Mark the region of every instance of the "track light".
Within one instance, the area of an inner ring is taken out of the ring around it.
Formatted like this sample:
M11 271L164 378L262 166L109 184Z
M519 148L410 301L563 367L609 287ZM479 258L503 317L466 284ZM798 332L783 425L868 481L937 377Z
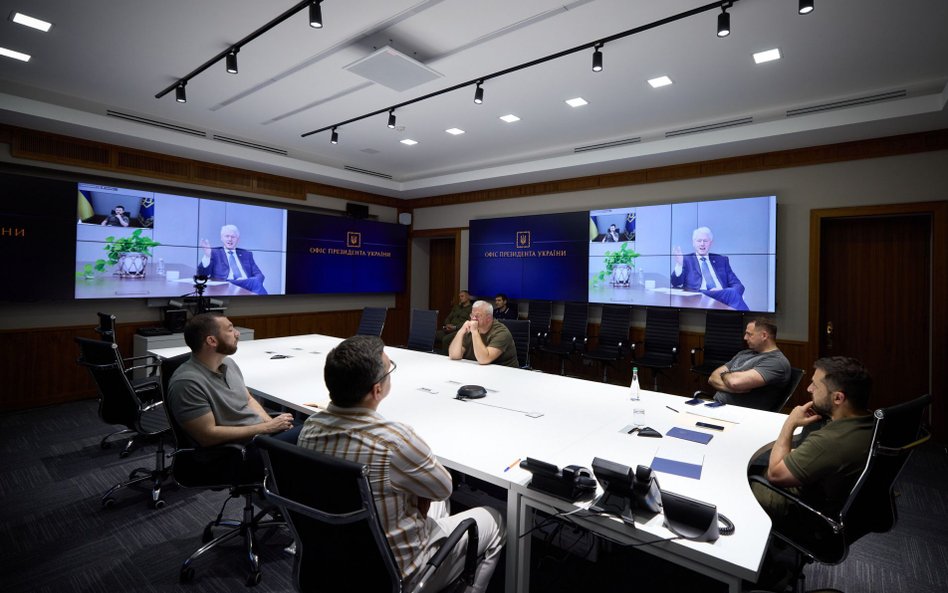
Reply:
M175 93L176 101L180 103L186 103L187 101L185 86L186 86L186 81L182 81L178 83L175 89Z
M332 128L331 139L331 144L338 144L338 137L339 139L338 133L335 127Z
M728 36L730 33L730 16L727 10L728 5L722 5L722 13L718 15L717 26L717 37L722 38Z
M230 51L226 56L225 60L226 66L226 72L233 74L238 74L237 58L237 54L240 48L233 47Z
M476 88L474 98L474 104L482 104L484 96L484 91L482 87L482 82L478 82Z
M604 46L601 44L597 44L594 51L592 61L592 72L601 72L603 68L603 55L600 49Z
M388 123L388 127L392 129L396 128L396 117L394 113L394 108L389 111Z
M808 14L814 10L814 0L800 0L799 3L798 14L803 15Z
M323 28L323 23L320 4L321 4L321 0L315 0L310 4L309 11L309 23L312 28Z

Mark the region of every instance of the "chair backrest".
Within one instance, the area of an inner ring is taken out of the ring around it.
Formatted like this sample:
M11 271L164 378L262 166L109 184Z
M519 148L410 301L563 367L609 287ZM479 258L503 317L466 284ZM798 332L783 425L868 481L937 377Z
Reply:
M108 424L122 424L136 431L142 405L139 395L133 387L126 373L118 347L114 342L76 337L75 340L81 353L77 363L87 368L96 384L99 395L99 415Z
M116 342L115 331L115 323L116 317L111 314L99 312L97 314L99 318L99 325L94 330L99 334L102 341L111 342Z
M785 390L780 401L775 404L769 411L774 412L780 412L786 405L792 396L805 374L803 369L792 367L789 380L785 387Z
M709 310L706 314L706 323L703 344L703 358L706 363L718 363L713 366L719 366L729 361L736 353L745 348L743 334L745 326L742 313L738 312Z
M531 321L531 331L536 335L542 336L548 334L550 330L552 311L552 301L530 300L527 319Z
M567 302L565 305L564 316L560 336L561 342L567 342L576 337L579 341L587 337L588 316L588 304L583 302Z
M624 346L629 345L629 331L631 323L631 307L624 305L617 305L605 304L602 308L602 314L597 347L601 350L618 350L620 342Z
M647 307L646 312L646 323L644 343L646 352L649 357L661 356L669 358L669 362L676 357L673 351L679 347L679 310L672 308L663 308Z
M257 436L254 441L262 453L267 469L265 492L267 499L279 507L293 530L297 545L294 563L294 580L298 591L302 593L313 591L401 591L401 576L378 517L365 465L329 456L266 436Z
M409 349L426 352L432 352L434 348L435 335L437 330L437 322L438 310L429 310L411 309L411 316L408 340L406 346Z
M502 319L498 321L506 326L511 333L517 351L518 363L521 368L525 368L529 367L529 356L531 329L531 322L528 320L518 320Z
M355 335L373 336L380 337L385 323L387 313L387 309L383 307L364 307L358 328Z

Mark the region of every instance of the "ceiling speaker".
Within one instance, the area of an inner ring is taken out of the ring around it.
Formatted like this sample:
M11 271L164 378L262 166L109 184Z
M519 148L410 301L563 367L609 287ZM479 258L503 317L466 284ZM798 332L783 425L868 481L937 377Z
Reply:
M443 75L412 58L400 52L389 46L385 46L368 56L348 65L345 69L371 81L380 84L396 91L403 91L442 77Z
M412 213L408 212L403 212L398 214L398 222L403 225L410 226L412 223Z

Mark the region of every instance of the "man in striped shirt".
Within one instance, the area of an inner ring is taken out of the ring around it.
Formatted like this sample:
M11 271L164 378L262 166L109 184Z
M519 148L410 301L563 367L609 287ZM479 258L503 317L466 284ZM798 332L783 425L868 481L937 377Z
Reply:
M355 336L344 341L330 352L326 359L324 374L331 401L327 409L311 416L304 425L297 444L322 453L366 464L381 523L405 583L410 583L444 540L464 518L474 518L478 527L478 556L485 558L479 565L471 591L481 592L486 590L504 542L505 530L503 516L495 509L480 507L450 516L447 501L452 491L452 480L448 471L437 461L429 447L409 426L386 419L377 412L379 405L391 392L391 374L397 367L383 351L384 343L375 336ZM464 545L459 545L429 582L427 590L436 591L452 581L462 572L464 560Z

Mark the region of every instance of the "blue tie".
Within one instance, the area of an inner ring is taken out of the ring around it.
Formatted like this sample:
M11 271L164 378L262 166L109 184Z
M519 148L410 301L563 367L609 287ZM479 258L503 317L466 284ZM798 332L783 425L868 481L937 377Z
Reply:
M235 279L240 279L242 275L239 267L237 263L235 255L233 251L228 251L228 256L229 264L232 276Z
M701 265L701 271L704 281L706 290L710 290L716 288L716 284L713 277L708 265L707 258L705 257L700 257Z

